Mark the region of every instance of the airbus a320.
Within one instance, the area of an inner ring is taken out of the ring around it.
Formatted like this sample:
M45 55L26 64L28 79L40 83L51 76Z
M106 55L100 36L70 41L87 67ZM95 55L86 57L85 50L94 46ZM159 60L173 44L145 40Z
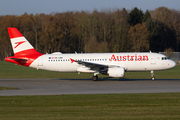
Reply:
M117 78L124 77L125 71L150 71L151 73L151 79L154 80L154 71L159 70L164 70L172 68L176 66L176 63L168 58L168 57L162 54L149 52L135 52L113 53L86 53L62 54L61 52L57 52L50 54L44 54L40 53L34 49L34 48L21 33L16 29L18 28L10 27L8 30L9 35L13 50L14 54L14 56L10 56L5 58L6 61L9 62L24 66L40 69L52 71L63 72L79 72L92 73L94 74L92 78L94 81L98 80L98 76L96 76L100 73L103 74L108 75L111 77L119 77Z

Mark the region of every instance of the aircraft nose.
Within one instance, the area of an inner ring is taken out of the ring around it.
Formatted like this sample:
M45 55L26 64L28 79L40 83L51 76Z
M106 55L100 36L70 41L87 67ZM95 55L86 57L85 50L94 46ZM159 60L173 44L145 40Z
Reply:
M173 61L171 61L170 64L171 68L175 67L176 65L177 64Z

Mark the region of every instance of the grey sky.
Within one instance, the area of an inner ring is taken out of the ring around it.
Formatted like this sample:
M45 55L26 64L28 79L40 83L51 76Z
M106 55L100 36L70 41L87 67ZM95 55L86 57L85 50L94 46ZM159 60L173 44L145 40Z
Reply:
M41 13L49 14L53 12L58 12L75 11L79 11L83 10L92 12L94 9L95 8L99 11L103 9L107 9L111 8L112 9L116 8L120 9L125 8L130 10L135 7L136 7L144 11L144 13L147 9L149 10L153 10L156 8L163 6L173 9L180 10L180 0L0 0L0 15L21 15L25 13L26 12L29 14L34 13L32 14Z

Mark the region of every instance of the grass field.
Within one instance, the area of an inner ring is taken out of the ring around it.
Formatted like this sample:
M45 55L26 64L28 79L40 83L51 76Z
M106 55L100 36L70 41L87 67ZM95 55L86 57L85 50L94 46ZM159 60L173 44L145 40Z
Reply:
M47 120L79 120L85 119L83 120L121 120L125 119L140 120L160 120L158 119L165 120L176 120L180 119L180 93L155 93L151 94L103 94L87 95L76 95L42 96L13 96L9 97L5 96L0 96L0 120L40 120L42 119Z
M17 65L3 61L1 61L0 64L0 78L51 78L68 79L91 79L93 75L94 74L82 73L78 75L77 73L64 73L48 71L41 70L37 70L33 68L30 68L22 66ZM180 65L178 65L174 68L169 70L161 71L155 71L155 78L158 79L180 79ZM127 72L126 71L125 76L123 79L151 79L150 72ZM101 78L110 78L106 75L103 75L99 74L98 77Z

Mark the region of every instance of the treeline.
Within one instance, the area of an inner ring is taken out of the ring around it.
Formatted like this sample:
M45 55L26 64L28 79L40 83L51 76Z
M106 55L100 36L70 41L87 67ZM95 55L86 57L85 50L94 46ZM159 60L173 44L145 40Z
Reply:
M2 60L6 57L13 54L7 30L7 27L15 27L20 30L20 31L39 52L44 53L50 53L59 51L65 53L81 52L85 53L92 52L142 52L151 50L152 52L167 51L180 51L180 11L174 10L169 9L165 7L160 7L152 11L147 11L144 13L141 9L135 8L129 11L124 8L122 10L116 9L118 10L104 10L100 12L96 10L90 13L86 11L76 12L55 13L49 14L36 14L36 15L24 13L24 14L20 16L10 15L0 16L0 59Z

